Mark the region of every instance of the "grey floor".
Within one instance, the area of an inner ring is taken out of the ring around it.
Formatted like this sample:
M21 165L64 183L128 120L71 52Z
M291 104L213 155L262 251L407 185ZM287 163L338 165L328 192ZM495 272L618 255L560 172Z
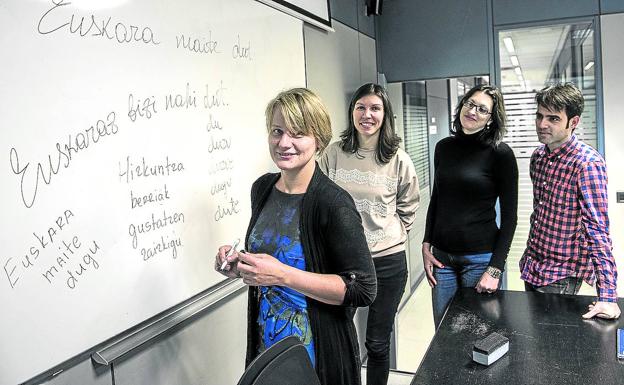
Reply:
M397 329L397 369L402 371L411 372L416 372L435 332L432 312L431 297L431 290L424 279L414 292L406 304L401 310L398 316Z
M409 385L413 377L413 373L395 371L391 371L388 380L388 385ZM362 371L362 385L366 385L366 370L365 367Z

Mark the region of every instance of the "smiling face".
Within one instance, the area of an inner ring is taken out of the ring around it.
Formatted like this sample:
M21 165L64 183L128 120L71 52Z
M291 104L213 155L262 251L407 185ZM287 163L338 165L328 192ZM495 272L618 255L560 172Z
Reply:
M491 113L494 105L493 98L481 91L477 91L469 98L465 101L463 106L460 111L460 122L464 133L469 135L481 131L491 119Z
M540 142L547 145L551 151L554 150L570 139L573 131L581 118L579 116L575 116L568 120L565 110L557 111L550 110L542 105L538 105L538 109L536 113L536 132Z
M275 108L273 114L272 122L268 137L269 150L272 158L277 167L284 172L297 172L307 168L314 168L315 164L315 153L317 149L316 139L311 135L296 135L290 132L287 127L283 116L279 108Z
M354 105L352 116L353 123L358 133L358 138L360 143L376 143L376 139L379 135L379 131L384 121L385 114L382 100L378 95L370 94L372 95L367 95L357 100Z

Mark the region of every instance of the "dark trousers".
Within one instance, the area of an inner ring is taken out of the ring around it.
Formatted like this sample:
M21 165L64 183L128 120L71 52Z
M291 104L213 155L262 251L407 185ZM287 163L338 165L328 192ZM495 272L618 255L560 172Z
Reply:
M582 278L574 277L568 277L544 286L535 286L527 282L524 282L525 287L525 291L529 291L545 293L558 294L567 294L574 295L578 293L581 287L583 280Z
M392 331L396 313L402 296L404 292L407 276L406 254L404 250L397 253L373 259L377 277L377 294L376 298L369 308L366 332L367 366L367 385L386 385L389 373L390 351L390 336Z

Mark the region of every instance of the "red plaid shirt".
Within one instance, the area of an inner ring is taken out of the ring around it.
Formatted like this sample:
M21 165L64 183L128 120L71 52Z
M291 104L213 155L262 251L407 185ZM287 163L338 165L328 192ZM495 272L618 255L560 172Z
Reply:
M609 231L607 183L606 165L603 158L592 147L577 140L573 134L570 140L551 152L546 145L535 150L531 157L530 174L533 185L533 212L530 219L531 226L525 252L520 261L521 278L532 285L541 286L572 276L583 278L590 285L596 284L599 300L613 302L617 300L616 284L617 280L616 264L612 254L612 247Z

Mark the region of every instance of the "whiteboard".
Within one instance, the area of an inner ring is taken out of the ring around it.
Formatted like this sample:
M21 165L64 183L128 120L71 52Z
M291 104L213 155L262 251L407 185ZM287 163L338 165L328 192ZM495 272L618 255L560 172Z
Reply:
M286 12L297 16L303 18L303 20L325 29L324 27L331 27L330 4L330 0L258 0L266 4L285 11Z
M280 89L305 85L302 22L252 0L108 0L7 0L0 2L0 43L3 53L0 62L0 241L2 248L0 255L0 384L24 382L212 286L224 278L213 270L216 247L244 237L250 215L249 186L259 175L273 169L266 143L264 106Z

